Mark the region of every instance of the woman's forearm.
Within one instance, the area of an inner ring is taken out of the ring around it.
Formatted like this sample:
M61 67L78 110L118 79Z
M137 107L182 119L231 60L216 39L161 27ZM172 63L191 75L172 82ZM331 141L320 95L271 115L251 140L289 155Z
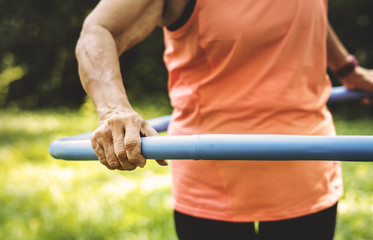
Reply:
M156 26L163 22L162 18L164 0L101 0L85 21L76 49L76 54L79 66L79 74L83 87L95 105L100 122L99 126L92 135L91 140L92 146L101 163L110 169L133 170L137 167L143 167L147 161L141 153L141 136L154 136L158 133L137 113L133 110L128 100L123 83L119 61L119 55L141 41L153 31ZM167 165L164 161L159 160L159 165Z
M328 66L332 71L336 71L347 64L350 60L350 56L348 52L328 22L327 35L327 60Z
M82 32L76 48L76 55L78 60L80 77L83 87L93 102L99 115L99 119L102 120L106 114L117 109L132 109L130 105L124 88L120 69L118 52L115 41L111 33L103 27L99 26L86 27Z
M79 73L83 87L95 105L100 120L105 119L112 112L116 110L121 111L132 110L126 94L120 69L119 59L119 55L141 41L152 32L157 25L162 21L163 0L129 0L125 1L117 0L102 0L98 5L86 19L83 25L82 31L76 47L76 54L79 66Z

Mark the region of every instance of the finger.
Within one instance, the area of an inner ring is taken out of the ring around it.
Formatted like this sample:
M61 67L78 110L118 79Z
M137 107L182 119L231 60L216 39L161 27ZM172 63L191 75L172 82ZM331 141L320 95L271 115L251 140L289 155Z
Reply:
M106 159L105 154L103 149L96 139L96 138L93 137L91 140L91 143L92 147L100 162L102 164L108 168L110 169L110 167L107 162Z
M152 127L148 124L146 123L142 126L142 130L141 131L144 136L157 136L159 135L157 131Z
M152 127L148 124L147 123L144 127L143 125L143 129L142 131L144 136L157 136L159 135L157 131ZM167 160L159 159L155 161L161 166L168 166L168 164Z
M120 164L121 169L117 168L120 170L132 170L136 169L137 166L129 162L127 158L126 149L124 145L124 141L125 135L122 126L119 122L114 122L116 123L111 123L112 134L113 142L114 152Z
M144 167L146 163L146 159L142 156L141 151L141 144L140 131L139 127L138 127L134 125L139 125L130 121L126 126L126 130L125 135L124 142L126 150L127 158L129 162L136 165L140 167Z
M157 136L159 135L157 131L152 127L148 124L146 124L145 126L144 124L142 131L144 136L148 137L149 136ZM159 159L155 161L157 162L157 163L162 166L168 166L168 164L167 160Z
M147 124L148 125L144 126L143 130L144 134L144 136L157 136L159 135L157 131L154 128ZM157 163L162 166L168 166L168 164L167 160L161 159L156 160Z
M102 148L103 147L106 159L107 164L109 165L110 169L116 169L118 168L120 164L119 161L116 156L114 150L112 132L111 134L110 130L106 130L101 133L100 133L99 137Z

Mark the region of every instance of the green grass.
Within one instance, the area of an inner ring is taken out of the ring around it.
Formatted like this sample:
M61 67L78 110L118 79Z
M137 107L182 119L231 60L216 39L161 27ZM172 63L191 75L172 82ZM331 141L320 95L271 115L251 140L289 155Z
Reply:
M155 239L176 239L172 218L172 210L170 200L170 173L168 167L161 167L150 160L145 168L131 172L109 171L97 162L72 162L56 160L48 155L48 145L54 139L93 130L97 124L97 120L89 105L85 105L80 111L63 110L30 112L11 110L0 110L0 239L126 239L130 240ZM339 205L339 215L336 240L359 239L373 239L373 163L343 163L345 187L345 194ZM339 134L356 134L373 135L372 120L368 118L350 119L346 122L342 117L336 116L336 126ZM152 107L139 107L138 111L146 118L161 116L168 113L168 108Z
M342 162L345 193L339 205L339 216L337 224L336 240L347 240L351 239L358 240L369 240L373 239L373 228L371 227L373 224L373 162ZM373 135L373 119L366 117L357 119L349 116L347 121L341 116L335 116L335 123L338 135Z
M56 160L50 157L48 153L48 145L54 139L93 130L97 124L96 116L84 108L80 111L72 111L64 110L49 112L42 112L0 111L0 239L127 239L131 240L162 239L176 239L172 218L172 210L170 202L170 175L168 167L160 167L153 161L149 161L146 168L130 172L110 171L96 162L71 162ZM164 109L155 108L146 108L143 114L147 119L169 113ZM143 112L141 106L138 111Z

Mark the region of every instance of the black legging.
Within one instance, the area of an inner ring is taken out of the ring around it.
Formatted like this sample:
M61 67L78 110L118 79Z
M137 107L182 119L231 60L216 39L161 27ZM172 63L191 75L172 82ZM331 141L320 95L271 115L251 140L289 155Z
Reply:
M256 234L253 222L243 223L218 221L194 217L175 211L174 216L176 230L179 240L226 240L284 240L332 240L334 236L337 213L337 203L335 205L325 210L313 214L287 220L278 221L260 222L259 225L259 230Z

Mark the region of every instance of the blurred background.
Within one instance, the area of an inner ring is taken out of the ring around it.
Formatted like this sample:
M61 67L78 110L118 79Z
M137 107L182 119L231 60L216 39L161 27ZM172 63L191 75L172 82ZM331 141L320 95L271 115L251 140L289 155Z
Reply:
M80 85L74 53L74 49L84 18L98 2L97 0L73 0L57 1L35 0L31 1L11 0L0 0L0 239L176 239L173 227L170 199L170 174L168 168L158 166L150 160L147 167L133 172L109 171L96 162L66 162L52 159L48 153L48 145L54 139L94 130L97 125L97 118L93 107ZM162 61L163 48L162 29L156 29L147 39L124 54L120 59L130 100L138 112L148 119L169 114L171 110L167 95L167 74ZM340 204L336 239L373 239L373 165L369 163L343 163L345 187L345 194ZM329 5L329 20L351 54L355 54L362 66L373 69L373 0L330 0ZM356 101L334 103L329 106L334 116L338 134L357 135L373 135L373 107ZM334 86L339 82L331 75Z

